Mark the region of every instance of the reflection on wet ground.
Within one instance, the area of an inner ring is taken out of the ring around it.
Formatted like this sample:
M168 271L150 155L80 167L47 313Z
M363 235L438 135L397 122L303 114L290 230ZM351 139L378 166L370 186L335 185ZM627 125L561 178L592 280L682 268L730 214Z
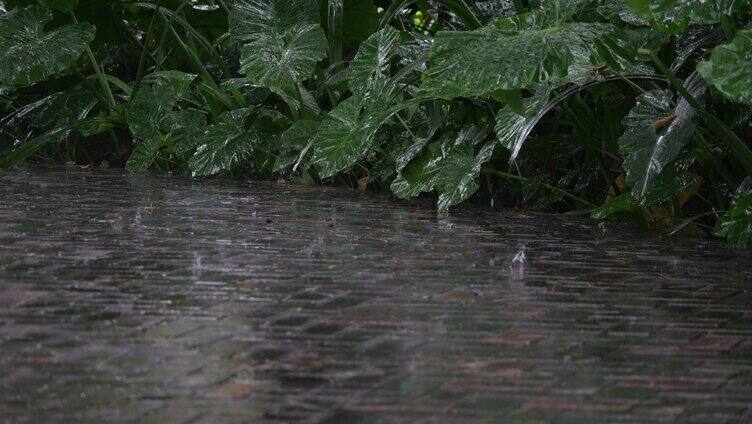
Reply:
M26 168L0 171L0 402L1 419L13 422L91 421L192 422L554 422L559 423L752 422L752 257L706 240L667 240L612 224L600 226L590 220L466 207L441 220L430 207L395 201L388 197L333 189L225 182L193 182L166 176Z

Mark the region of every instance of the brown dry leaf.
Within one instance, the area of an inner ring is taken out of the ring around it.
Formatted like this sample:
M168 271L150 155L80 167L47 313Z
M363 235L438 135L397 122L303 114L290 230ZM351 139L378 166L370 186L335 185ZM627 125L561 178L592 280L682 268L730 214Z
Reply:
M653 129L657 131L658 130L664 127L669 125L674 121L676 117L675 115L671 115L657 120L653 123Z
M615 193L615 194L619 194L625 192L627 189L625 174L623 174L623 173L619 175L615 181L616 185L619 190L619 193Z
M705 179L699 177L694 184L684 191L677 196L677 199L679 206L683 206L696 195L703 184Z
M358 180L358 190L361 192L365 192L367 188L368 182L369 182L368 177L363 177Z

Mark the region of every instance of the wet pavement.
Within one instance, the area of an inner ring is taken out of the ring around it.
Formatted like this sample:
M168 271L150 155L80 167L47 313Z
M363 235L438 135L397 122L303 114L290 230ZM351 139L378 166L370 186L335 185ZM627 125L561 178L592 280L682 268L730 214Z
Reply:
M752 256L725 249L721 243L694 239L668 240L610 223L601 224L585 219L465 207L442 219L426 204L395 201L387 196L316 187L284 186L270 183L198 182L166 176L28 168L0 171L0 421L5 422L359 422L414 423L462 422L649 423L655 422L752 423ZM509 267L523 245L527 263Z

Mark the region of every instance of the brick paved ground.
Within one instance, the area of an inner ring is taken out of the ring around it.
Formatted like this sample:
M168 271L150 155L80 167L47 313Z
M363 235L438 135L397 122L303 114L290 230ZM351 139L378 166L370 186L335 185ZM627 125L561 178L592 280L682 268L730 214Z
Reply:
M163 176L127 176L119 172L0 170L0 420L10 422L290 422L479 422L632 423L677 422L698 423L752 423L752 257L728 251L715 242L662 240L611 224L600 225L580 219L466 208L442 220L428 207L332 189L210 182L197 183ZM529 261L523 275L508 266L522 243Z

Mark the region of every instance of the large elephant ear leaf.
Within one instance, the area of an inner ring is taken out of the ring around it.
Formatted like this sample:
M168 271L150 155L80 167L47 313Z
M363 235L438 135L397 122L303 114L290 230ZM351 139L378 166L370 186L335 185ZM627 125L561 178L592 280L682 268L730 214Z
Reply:
M729 98L736 101L752 104L752 30L748 29L738 32L731 43L714 47L709 61L698 64L697 70L707 81L715 86L721 92Z
M397 51L400 44L400 32L389 26L386 27L371 35L366 41L361 44L357 53L349 65L348 72L350 88L352 92L362 96L370 89L373 81L389 78L389 69L390 61Z
M286 130L282 134L280 138L280 150L275 160L273 172L280 172L293 165L296 161L310 146L319 126L319 121L311 120L299 120L294 123Z
M496 142L492 141L483 146L476 155L475 150L475 142L485 137L486 133L483 129L472 126L469 130L459 132L455 137L446 137L442 140L431 144L402 169L391 185L392 192L399 197L404 198L414 197L423 192L437 191L439 195L438 200L438 209L443 212L451 206L461 203L477 191L479 184L477 179L480 173L482 164L490 159Z
M355 95L337 105L324 119L320 125L313 143L314 149L313 164L317 167L322 178L327 178L355 164L366 156L373 146L377 130L389 117L392 113L386 111L389 107L388 103L379 101L379 99L365 99L359 96Z
M139 89L128 104L127 123L132 134L138 141L134 150L126 165L126 170L133 172L147 170L157 157L161 149L175 145L178 153L182 155L196 145L190 135L195 131L185 131L186 126L195 130L201 130L201 117L188 111L178 112L173 109L178 102L186 97L190 86L196 75L175 71L165 71L152 74L146 77Z
M625 0L636 15L651 22L658 29L664 32L675 34L683 32L691 25L699 24L710 25L719 23L722 17L733 12L741 12L750 9L750 0L745 0Z
M752 248L752 177L748 177L738 188L728 212L719 219L716 227L715 234L721 237L726 237L731 244L738 247Z
M95 28L87 23L64 26L47 32L43 29L44 25L52 19L52 15L48 8L40 6L32 6L24 8L16 8L0 16L0 84L30 85L61 73L75 64L95 35Z
M241 114L225 113L218 124L209 126L203 135L203 144L199 146L194 155L189 161L188 165L193 177L202 177L229 173L237 169L249 160L258 141L257 135L243 129Z
M152 74L146 78L139 90L135 93L128 106L127 123L133 135L143 142L151 142L164 137L171 131L173 120L173 108L178 101L185 96L191 83L197 75L174 71L167 71Z
M647 92L638 97L637 103L624 120L626 131L618 140L619 149L624 161L627 183L630 187L632 196L638 203L658 203L674 196L692 182L691 176L680 169L675 163L685 145L692 139L695 124L694 120L695 110L682 99L674 109L671 102L672 98L670 91L655 90ZM699 87L687 87L697 93L705 87L699 81ZM697 79L695 74L688 80Z
M313 73L317 62L325 57L327 43L320 21L319 6L315 0L235 0L229 18L230 33L241 45L241 72L257 84L267 87L281 97L296 110L299 106L298 84Z
M530 88L543 84L556 86L572 82L581 82L589 77L590 70L606 65L616 72L622 71L636 57L636 47L625 32L610 24L598 23L559 23L554 20L533 18L527 19L518 16L500 21L495 28L485 28L475 31L450 31L438 33L429 56L429 68L424 75L424 80L421 88L426 94L446 99L484 95L497 90L513 90ZM553 22L552 26L546 26L545 22Z

